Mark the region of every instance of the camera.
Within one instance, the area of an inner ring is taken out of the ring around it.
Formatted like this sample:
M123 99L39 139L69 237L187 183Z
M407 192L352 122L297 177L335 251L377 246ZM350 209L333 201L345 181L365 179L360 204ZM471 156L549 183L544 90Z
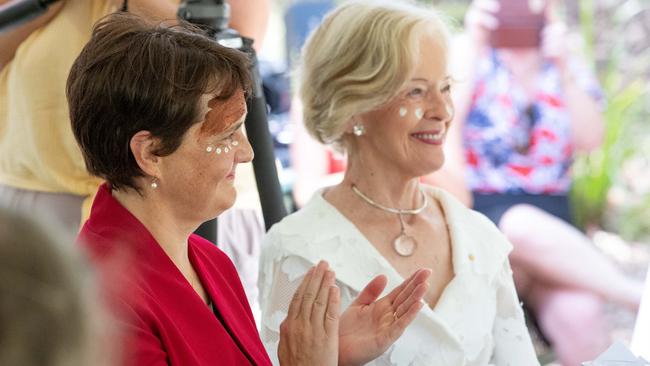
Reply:
M495 48L526 48L539 47L541 44L541 33L546 23L546 19L544 10L531 9L529 0L500 0L500 7L495 15L499 23L498 27L491 32L489 41L491 46Z

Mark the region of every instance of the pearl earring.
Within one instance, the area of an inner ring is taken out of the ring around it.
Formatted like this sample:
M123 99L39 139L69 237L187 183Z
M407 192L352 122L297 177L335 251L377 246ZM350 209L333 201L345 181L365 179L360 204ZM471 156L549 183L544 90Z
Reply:
M356 136L361 136L365 134L365 127L364 125L360 123L356 123L353 127L353 134Z
M154 188L154 190L158 188L157 178L156 180L155 176L153 179L152 177L152 181L150 185L153 190Z
M403 118L404 117L405 117L408 111L407 110L405 107L400 107L399 112L399 116Z
M416 118L421 119L424 115L424 113L422 109L421 108L418 108L415 110L415 114Z

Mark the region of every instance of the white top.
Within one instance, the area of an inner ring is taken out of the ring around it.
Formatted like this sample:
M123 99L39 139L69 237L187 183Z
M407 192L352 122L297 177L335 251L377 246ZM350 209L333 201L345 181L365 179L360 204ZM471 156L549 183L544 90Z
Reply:
M507 256L512 246L492 223L482 215L467 208L448 193L438 189L430 189L428 194L440 203L447 220L451 240L454 277L442 293L435 307L424 306L414 321L388 351L368 365L377 366L409 366L432 365L439 366L488 365L539 366L524 320L523 312L516 294ZM389 278L385 294L405 280L362 234L353 223L348 220L318 192L303 209L285 218L270 230L264 241L259 283L262 307L262 324L261 335L267 351L276 366L280 323L285 318L291 297L309 268L324 258L337 275L337 284L340 288L342 309L346 308L367 283L378 274L384 274Z

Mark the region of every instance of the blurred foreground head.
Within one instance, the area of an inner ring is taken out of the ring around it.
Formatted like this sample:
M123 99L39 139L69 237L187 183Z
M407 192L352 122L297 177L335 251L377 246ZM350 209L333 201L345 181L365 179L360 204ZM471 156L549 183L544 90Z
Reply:
M58 236L53 232L38 224L9 212L0 210L0 365L31 366L56 366L109 365L107 361L100 362L98 335L100 329L101 313L93 289L92 275L72 243ZM102 344L103 349L109 348L107 344Z

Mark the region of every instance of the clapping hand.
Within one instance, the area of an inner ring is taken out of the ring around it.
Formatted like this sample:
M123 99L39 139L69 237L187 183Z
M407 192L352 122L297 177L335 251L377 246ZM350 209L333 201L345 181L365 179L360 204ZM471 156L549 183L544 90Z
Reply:
M280 340L278 350L279 361L282 366L335 366L338 362L338 342L340 295L339 289L335 285L335 273L329 270L327 262L321 261L316 267L312 267L306 275L294 295L290 304L287 316L280 326Z
M345 311L341 316L339 327L339 365L362 365L376 358L385 352L400 336L406 328L414 319L423 305L422 299L428 288L428 279L432 271L428 269L422 269L417 271L400 285L383 298L377 299L386 286L387 280L385 276L381 275L372 280L361 292L355 300Z

